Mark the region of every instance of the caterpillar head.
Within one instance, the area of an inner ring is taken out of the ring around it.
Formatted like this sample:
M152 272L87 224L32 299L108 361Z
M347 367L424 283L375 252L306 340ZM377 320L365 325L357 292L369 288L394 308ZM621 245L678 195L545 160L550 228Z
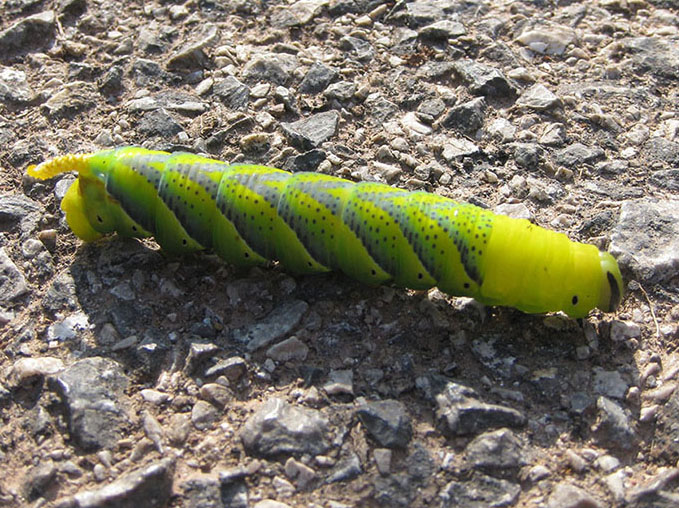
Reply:
M616 310L621 301L623 294L623 282L620 270L617 262L613 256L607 252L600 252L600 259L602 275L604 280L601 281L600 298L598 308L606 312L612 312Z
M616 310L622 298L623 290L623 280L617 262L613 256L607 252L596 251L594 246L582 244L576 244L584 248L580 252L591 252L592 256L588 262L582 264L581 271L564 284L563 298L565 299L562 306L562 310L571 317L578 318L585 317L592 309L597 308L605 312L612 312Z

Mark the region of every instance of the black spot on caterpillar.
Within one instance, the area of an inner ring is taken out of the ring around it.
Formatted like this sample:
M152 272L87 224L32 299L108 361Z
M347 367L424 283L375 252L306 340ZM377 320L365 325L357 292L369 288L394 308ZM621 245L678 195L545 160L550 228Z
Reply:
M583 317L595 307L608 312L615 310L622 296L622 278L615 258L593 246L570 241L565 235L542 228L527 221L500 216L483 209L424 192L410 192L378 183L354 183L340 178L314 173L289 173L278 169L253 165L233 165L187 153L171 153L128 147L88 154L63 156L27 169L30 175L44 180L71 169L79 174L61 203L72 232L87 242L112 232L131 237L154 236L164 250L178 254L210 248L226 261L241 267L277 260L288 270L295 273L313 273L336 270L369 284L392 283L414 289L426 289L434 286L451 295L470 296L485 304L511 306L530 313L562 311L573 317Z

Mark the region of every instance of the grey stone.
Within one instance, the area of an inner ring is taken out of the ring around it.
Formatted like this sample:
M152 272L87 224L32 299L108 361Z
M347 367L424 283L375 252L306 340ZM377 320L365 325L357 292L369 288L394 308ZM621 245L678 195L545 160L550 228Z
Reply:
M115 481L99 489L80 492L69 498L60 500L56 503L59 508L91 508L114 507L128 507L141 506L151 508L161 508L166 506L172 494L172 489L174 469L174 459L166 458L124 475Z
M477 95L481 95L491 97L513 97L517 92L500 70L471 60L457 60L454 65L454 70L467 84L471 93Z
M679 497L679 469L672 467L670 468L663 468L659 471L646 483L635 488L630 491L627 498L628 503L625 505L634 508L671 508L677 506L677 501Z
M572 28L565 26L551 24L527 29L521 33L517 40L521 43L527 46L533 51L537 53L551 55L561 55L565 52L567 47L576 40L576 33Z
M246 64L243 70L243 76L246 81L251 82L271 82L280 85L285 85L288 80L290 75L297 65L297 60L293 55L281 54L263 54L254 57Z
M189 479L180 486L184 499L182 506L189 508L248 508L248 491L244 479L245 471L221 471L218 479L211 476L203 476Z
M310 150L319 146L324 142L336 135L340 117L338 112L333 110L328 112L318 113L293 123L282 123L281 126L284 133L292 145L301 150Z
M376 448L373 452L373 457L377 468L381 475L388 475L391 471L391 462L393 453L391 449L380 448Z
M603 506L597 500L584 490L568 483L562 482L557 485L548 500L548 508L602 508Z
M138 131L145 136L160 136L164 138L171 138L183 130L182 126L165 110L161 108L156 110L144 113L138 126Z
M0 223L4 231L14 230L17 224L22 235L29 234L36 230L39 217L40 205L33 200L20 194L2 194L0 197Z
M293 172L307 171L308 172L314 172L325 159L327 156L325 151L318 149L314 149L293 157L288 160L284 166L283 169Z
M69 429L72 439L84 450L93 450L112 447L122 436L128 421L128 417L124 407L125 396L123 391L127 388L128 381L119 364L109 359L94 357L78 361L51 378L53 388L60 395L66 406Z
M299 0L294 3L276 8L274 8L271 17L271 25L277 28L287 28L306 25L322 10L323 6L327 4L329 0Z
M442 156L446 161L451 162L460 160L466 157L478 154L481 151L477 145L465 138L461 138L449 137L443 147Z
M518 166L530 170L536 170L539 166L543 157L544 151L537 143L516 143L514 146L514 159L517 165Z
M347 81L341 81L336 83L330 84L325 90L324 95L329 99L334 99L345 102L351 100L354 96L356 92L356 86L353 82Z
M98 95L96 88L93 84L81 81L75 81L64 85L45 102L43 106L43 110L46 115L51 118L64 118L91 108L96 105L96 98Z
M292 406L281 399L271 398L261 405L243 426L240 436L244 447L248 454L267 457L274 457L281 454L292 455L299 455L307 453L313 455L321 454L329 450L328 433L328 423L319 411Z
M417 484L426 483L434 474L437 468L436 463L427 449L421 442L415 442L412 446L412 450L406 458L405 463L410 480Z
M220 383L207 383L200 387L199 393L202 398L211 402L216 406L223 409L225 408L234 401L234 393L227 387Z
M135 60L132 66L132 73L134 77L135 84L139 87L144 87L164 81L168 80L169 76L161 67L160 64L152 60L139 58ZM151 99L145 97L144 99Z
M662 200L645 198L636 200L629 200L622 203L619 222L612 234L609 250L618 260L621 265L631 270L640 281L652 283L667 281L674 277L679 269L679 200Z
M562 105L562 101L542 84L536 84L523 92L516 102L516 105L522 107L539 111L543 111L553 109Z
M296 361L302 361L306 359L309 349L306 345L294 336L270 347L266 353L267 357L279 362Z
M418 68L416 75L419 79L424 79L433 81L443 79L449 76L454 72L455 66L453 62L448 62L444 61L440 62L436 61L428 61Z
M429 124L433 123L445 110L445 103L441 99L435 98L423 101L417 108L417 117L423 122Z
M554 161L560 165L572 169L579 169L583 164L592 163L603 158L605 155L603 150L599 147L589 147L580 143L575 143L561 150L557 151L554 155Z
M409 478L406 473L393 473L385 477L379 477L374 480L374 500L377 506L400 508L407 508L413 505L413 501L420 492L419 486ZM347 504L336 508L348 508Z
M648 159L653 162L662 162L671 166L675 166L679 165L679 142L672 141L659 137L650 138L644 145L643 149Z
M180 485L184 500L183 506L187 508L224 508L224 504L222 500L219 481L215 478L209 477L199 477L195 478L191 478Z
M493 471L502 470L517 470L526 464L525 454L522 443L516 435L508 429L504 428L493 431L490 431L482 434L473 439L467 446L465 450L465 457L468 464L477 469Z
M217 409L209 403L204 401L197 401L192 408L191 419L194 426L199 430L203 430L211 428L213 424L219 420L219 413Z
M463 507L467 508L505 507L514 505L518 499L521 489L519 484L485 475L475 471L467 481L452 481L445 486L439 495L442 502L442 507L447 508Z
M219 97L223 103L232 109L237 110L243 110L247 108L250 96L250 89L231 75L226 78L218 81L213 85L213 92L215 96Z
M207 342L195 341L190 344L188 354L185 363L184 371L190 375L202 362L216 353L219 348L213 342Z
M98 85L100 91L105 94L116 94L122 91L123 87L124 70L122 66L118 65L114 65L106 71L103 77L99 80Z
M315 62L307 72L304 77L299 86L299 90L301 93L312 94L316 94L324 91L328 86L338 75L338 71L319 62Z
M29 470L23 482L22 490L27 500L32 501L45 496L46 492L52 485L55 481L57 476L57 468L51 460L41 462L36 466Z
M596 170L600 173L606 175L621 175L627 172L629 167L629 162L624 160L616 159L606 160L599 162L595 165ZM676 188L679 190L679 187Z
M330 395L337 395L344 394L353 395L353 371L349 369L340 369L336 370L332 370L329 374L328 381L324 384L323 389Z
M631 450L636 446L637 436L631 424L630 418L624 409L610 399L602 396L597 399L598 418L592 429L597 443L602 446L612 450L620 449L625 450Z
M225 508L247 508L250 506L249 501L249 494L247 485L243 479L222 478L220 473L220 490L222 505Z
M28 285L22 273L10 258L7 253L4 247L0 247L0 303L7 304L24 295L28 292Z
M470 135L474 133L483 126L485 118L485 112L487 104L484 98L480 97L462 104L452 107L440 123L445 127L450 128L454 128L462 132Z
M174 51L168 62L168 69L175 70L192 70L204 68L208 66L208 59L205 53L204 49L214 44L219 39L219 31L216 25L212 23L198 24L197 33L190 35L188 42L185 37L181 39L181 46Z
M12 104L23 104L29 101L32 97L33 93L27 81L25 72L7 67L0 67L0 101Z
M332 483L342 481L350 480L360 475L362 471L360 459L353 451L348 453L349 454L339 460L326 479L326 483Z
M43 298L42 305L45 310L52 314L65 310L75 310L78 306L78 304L75 287L75 282L71 274L65 271L54 278L45 295Z
M308 304L300 300L293 300L283 304L275 309L265 318L257 323L233 331L233 338L238 342L246 344L248 351L252 352L266 346L272 342L289 333L298 325L301 319L308 309Z
M503 427L520 427L524 425L526 420L523 414L516 410L508 407L492 404L487 404L476 399L476 392L466 387L452 383L448 383L444 391L436 395L437 415L445 424L446 431L453 435L463 435L474 434L491 429Z
M650 182L654 185L675 192L679 192L679 169L670 169L668 170L663 170L655 171L650 178Z
M218 361L215 365L206 370L205 376L208 377L224 375L230 382L238 382L247 372L247 362L241 357L236 356Z
M456 38L467 34L467 32L463 24L459 22L443 19L423 27L418 31L420 36L430 39L447 39Z
M606 371L598 367L594 367L593 389L598 394L613 398L623 400L629 386L618 371Z
M137 45L141 51L147 54L151 54L160 53L164 51L167 45L162 39L160 35L155 31L148 28L141 28L138 33L137 40Z
M509 378L512 372L512 368L516 361L516 357L503 355L496 349L497 337L491 336L473 340L472 343L472 352L477 359L486 367L503 378Z
M404 404L396 400L385 400L383 401L371 401L359 407L356 412L358 417L370 435L381 447L390 448L406 448L412 436L412 426Z
M636 37L626 38L621 44L622 48L629 54L635 73L639 74L648 72L660 77L672 79L679 79L679 48L676 42L661 36L655 37Z
M317 480L318 476L316 472L310 467L303 463L298 461L291 457L285 462L284 470L287 477L295 481L296 485L301 489L304 490L308 488Z
M73 340L82 332L88 329L90 325L87 315L81 311L52 323L47 330L47 337L48 341L58 341L60 342Z
M440 20L445 18L444 9L441 7L439 2L427 1L418 1L420 2L406 3L406 10L408 18L413 25L420 26Z
M375 51L370 42L364 39L347 35L340 39L339 43L339 47L360 62L368 62L374 58Z
M378 92L370 95L366 98L365 105L369 110L373 121L380 124L384 123L393 117L399 112L399 108L392 102L384 98Z
M565 126L561 123L551 123L546 125L539 139L539 143L543 145L556 147L565 145L567 138L567 134Z
M12 366L9 372L8 379L11 385L18 386L29 382L38 377L42 377L57 373L64 368L62 360L52 357L40 357L38 358L22 358L17 360Z
M38 49L49 47L53 42L54 33L56 26L56 17L54 11L50 10L26 17L16 22L0 33L0 59L4 60L16 52L27 52Z
M589 408L594 404L594 400L590 397L588 393L579 391L580 392L574 392L570 399L570 410L576 414L582 414Z

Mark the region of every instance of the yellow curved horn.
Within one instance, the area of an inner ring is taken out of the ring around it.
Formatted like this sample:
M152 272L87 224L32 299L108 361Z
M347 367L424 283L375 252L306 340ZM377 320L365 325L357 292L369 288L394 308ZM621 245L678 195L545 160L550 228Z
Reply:
M58 157L54 159L40 163L39 165L32 165L27 168L28 175L35 178L43 180L48 179L65 172L74 171L81 172L88 167L88 160L92 154L89 153L85 154L70 154Z

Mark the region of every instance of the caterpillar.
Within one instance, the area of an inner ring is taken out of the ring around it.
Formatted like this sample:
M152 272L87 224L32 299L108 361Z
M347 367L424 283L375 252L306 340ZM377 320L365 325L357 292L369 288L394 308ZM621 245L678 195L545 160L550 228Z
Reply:
M564 234L544 229L526 220L497 215L485 209L422 191L410 192L380 183L354 182L329 175L305 172L293 173L258 165L233 165L194 154L182 152L171 153L134 147L125 147L92 153L64 155L28 168L28 175L44 180L68 171L76 171L78 176L62 200L61 207L73 232L87 243L110 233L139 238L154 236L161 248L175 255L209 248L230 264L243 268L277 260L290 272L304 274L338 270L355 279L374 285L391 282L412 289L426 289L436 286L446 294L472 297L484 304L510 306L528 313L562 311L574 318L584 317L594 308L613 312L620 302L623 288L620 270L613 256L591 245L570 241Z

